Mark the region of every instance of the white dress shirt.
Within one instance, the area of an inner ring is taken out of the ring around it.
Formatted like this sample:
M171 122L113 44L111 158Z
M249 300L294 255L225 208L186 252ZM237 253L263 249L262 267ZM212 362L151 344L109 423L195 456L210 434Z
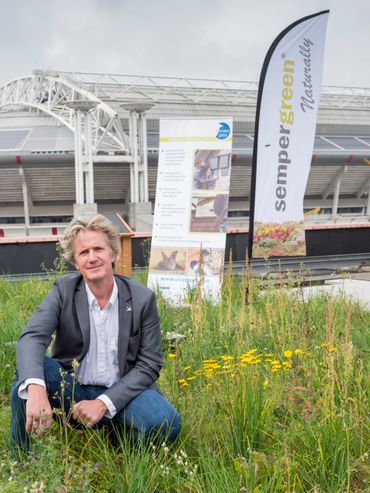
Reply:
M78 369L78 380L81 385L97 385L110 387L119 380L118 351L118 331L119 327L118 312L118 289L115 280L109 303L101 310L96 299L86 283L85 283L89 307L90 329L90 342L89 349L84 359L82 360ZM98 397L106 404L110 415L109 417L113 417L116 413L115 407L110 399L104 394Z
M81 385L96 385L110 387L119 380L118 349L119 316L118 309L118 289L115 280L109 303L101 310L96 299L85 282L89 308L90 330L90 341L89 350L77 369L78 381ZM27 386L33 383L45 386L45 381L35 378L31 378L24 381L19 387L18 393L20 398L27 399L28 395ZM104 402L108 409L106 417L112 418L116 413L116 409L110 398L103 393L98 398Z

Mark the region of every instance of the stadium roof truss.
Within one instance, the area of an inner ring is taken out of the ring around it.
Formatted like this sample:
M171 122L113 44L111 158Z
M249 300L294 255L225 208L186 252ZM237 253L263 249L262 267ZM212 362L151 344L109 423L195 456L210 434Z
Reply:
M93 154L104 153L113 153L128 154L128 140L122 128L121 121L116 111L106 103L97 97L75 80L67 76L59 77L57 73L51 75L36 71L34 75L13 80L4 85L0 89L0 108L13 107L29 107L54 117L75 133L75 120L73 116L73 110L67 106L68 102L80 100L96 102L96 107L91 110L92 142Z
M237 106L251 106L255 107L257 99L258 84L253 82L188 78L163 77L74 72L57 72L60 77L66 77L78 82L102 100L119 101L126 101L130 100L157 103L163 103L220 104L231 104ZM338 87L323 87L321 92L320 107L325 108L348 109L370 109L370 89L364 88Z
M76 134L76 119L70 102L85 101L97 104L90 110L91 120L91 145L94 163L130 162L130 184L131 202L148 201L148 172L146 160L147 153L158 152L159 140L157 125L159 118L175 117L180 118L196 117L232 116L235 122L234 149L237 154L251 158L253 145L253 130L258 84L250 82L124 75L34 70L33 75L12 80L0 88L0 109L31 108L54 117ZM370 211L370 168L364 165L370 164L370 88L322 87L319 114L319 126L315 141L312 173L308 186L309 195L320 197L322 201L329 201L332 195L333 210L337 209L339 193L350 196L355 196L358 200L367 196L367 210ZM18 135L3 135L8 138L26 139L26 128ZM27 184L24 177L22 182L24 201L27 197ZM146 130L146 119L150 120L151 129ZM129 136L123 129L128 120Z

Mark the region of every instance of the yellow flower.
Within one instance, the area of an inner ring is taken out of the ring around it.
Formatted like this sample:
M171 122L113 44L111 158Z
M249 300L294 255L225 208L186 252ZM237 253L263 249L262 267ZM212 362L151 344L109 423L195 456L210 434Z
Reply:
M183 371L187 371L187 370L191 369L192 366L190 365L188 366L187 366L182 369Z
M329 352L336 352L337 351L337 347L330 347L329 350Z
M305 352L301 349L298 348L294 350L294 354L299 355L303 355L304 353Z
M203 365L205 370L212 370L221 368L221 366L219 364L215 363L208 363Z
M176 358L176 354L174 353L169 353L168 356L168 358L172 359Z
M241 356L249 356L257 352L257 349L253 349L244 354Z
M285 352L283 353L286 358L291 358L293 353L292 352L291 350L285 350L287 351L283 351Z
M199 375L203 374L203 370L197 370L193 373L195 373L195 375Z
M283 362L284 369L290 369L292 368L292 364L289 362Z
M221 359L224 361L230 361L234 359L232 356L221 356Z
M193 376L189 377L185 380L190 381L191 381L195 379L196 377L197 376Z
M327 343L324 343L320 344L320 347L329 347L329 344Z
M214 358L210 358L212 359L203 360L203 363L216 363L216 359Z
M279 365L280 363L280 361L276 360L272 360L271 363L271 365Z
M269 358L273 356L273 354L271 353L265 353L263 356L267 358Z
M186 383L186 379L180 379L178 380L179 384L183 384Z

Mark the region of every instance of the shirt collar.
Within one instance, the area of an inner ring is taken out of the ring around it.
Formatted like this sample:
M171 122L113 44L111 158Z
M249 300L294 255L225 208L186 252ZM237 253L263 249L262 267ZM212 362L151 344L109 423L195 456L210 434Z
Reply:
M87 295L88 303L90 307L96 306L97 307L99 306L97 301L95 297L89 287L87 283L85 281L85 286ZM118 296L118 289L115 278L114 281L112 293L108 303L107 304L105 308L112 306L115 302Z

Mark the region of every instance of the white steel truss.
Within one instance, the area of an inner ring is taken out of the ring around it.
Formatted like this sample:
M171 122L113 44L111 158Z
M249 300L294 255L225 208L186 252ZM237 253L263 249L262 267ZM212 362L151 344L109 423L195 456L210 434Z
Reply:
M49 114L59 119L65 125L73 130L73 118L72 111L64 105L66 101L86 99L100 103L92 113L93 147L94 154L102 151L128 153L128 141L123 132L118 114L118 105L122 103L143 102L159 105L168 103L185 105L204 104L254 108L256 104L258 84L252 82L204 79L122 75L114 74L70 72L34 70L33 76L13 80L0 88L0 108L8 105L29 106ZM334 87L323 87L321 92L320 109L370 110L370 88Z
M68 105L71 101L91 101L98 104L88 113L91 120L91 145L87 147L91 150L93 162L109 162L130 163L131 178L130 183L131 203L148 202L148 174L146 158L146 111L143 107L153 108L152 115L156 113L160 114L167 105L180 110L184 105L188 109L199 104L200 111L211 105L240 109L240 113L254 113L257 99L258 84L253 82L220 80L142 76L129 76L113 74L68 72L35 70L31 76L16 79L0 87L0 110L15 107L29 107L56 118L76 134L76 120L74 112ZM320 109L333 110L339 115L353 112L355 120L361 110L361 122L368 124L368 113L370 109L370 88L323 87L321 92ZM324 192L324 198L332 191L335 197L333 209L337 209L341 176L338 175ZM370 208L370 189L368 178L357 191L357 197L368 194L368 212ZM128 120L130 131L130 139L123 131L121 121L122 117ZM346 152L340 145L330 142L340 152ZM356 149L349 154L364 152ZM368 146L367 139L361 142Z
M124 133L117 113L113 108L93 94L82 84L66 74L52 73L35 70L32 76L15 79L0 87L0 108L11 107L28 107L45 113L56 118L75 133L73 111L66 103L77 100L96 101L97 105L91 112L92 135L91 140L93 154L108 153L129 154L128 139Z
M97 97L103 100L120 102L137 101L160 103L224 104L230 104L238 106L256 106L258 84L253 82L239 81L187 78L143 76L95 73L65 72L58 72L60 77L67 77L77 81ZM337 86L324 86L321 92L320 107L330 109L370 109L370 88L341 87Z

